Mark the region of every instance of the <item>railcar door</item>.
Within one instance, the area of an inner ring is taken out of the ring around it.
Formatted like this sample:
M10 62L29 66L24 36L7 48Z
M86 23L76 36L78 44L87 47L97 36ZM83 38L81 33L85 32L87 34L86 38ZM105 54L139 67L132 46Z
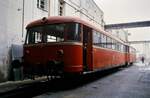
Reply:
M84 70L83 68L84 71L89 71L93 69L92 60L92 29L86 26L83 26L83 64L84 68L83 66Z
M130 60L129 55L129 46L125 45L125 53L126 51L125 56L125 62L127 66L129 63L129 58Z

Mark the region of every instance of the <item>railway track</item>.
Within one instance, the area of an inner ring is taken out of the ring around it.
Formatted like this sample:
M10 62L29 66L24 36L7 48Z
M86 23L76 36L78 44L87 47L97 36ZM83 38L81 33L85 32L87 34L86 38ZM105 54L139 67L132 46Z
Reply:
M42 81L34 83L23 85L22 85L15 89L1 93L0 94L0 98L31 98L35 96L37 96L43 94L47 92L55 92L65 90L73 89L89 83L96 80L97 79L99 79L111 74L112 74L118 71L123 70L121 69L110 69L112 70L107 70L94 73L83 75L77 77L71 78L59 78L48 81Z

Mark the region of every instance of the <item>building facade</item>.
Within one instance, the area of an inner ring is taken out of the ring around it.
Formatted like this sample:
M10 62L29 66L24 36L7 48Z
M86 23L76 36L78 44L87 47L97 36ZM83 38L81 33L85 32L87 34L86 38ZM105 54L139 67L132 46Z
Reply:
M28 23L32 21L43 17L54 16L59 16L57 15L64 16L74 16L79 17L83 19L91 21L94 24L98 26L103 28L104 26L103 17L103 13L102 11L96 4L93 0L2 0L0 4L0 10L1 14L0 19L0 45L1 43L0 52L0 81L6 79L8 76L9 69L11 65L12 56L11 54L12 46L13 44L22 45L24 42L26 31L25 32L25 27Z
M122 29L106 29L106 31L117 37L125 42L128 42L128 37L130 33L129 34L128 30Z

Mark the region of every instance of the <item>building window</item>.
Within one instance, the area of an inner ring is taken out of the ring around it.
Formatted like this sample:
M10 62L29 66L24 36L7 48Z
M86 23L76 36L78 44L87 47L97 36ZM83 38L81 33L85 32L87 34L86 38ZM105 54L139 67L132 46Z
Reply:
M63 16L64 12L64 4L65 4L64 0L59 0L59 15L62 16Z
M37 0L37 8L41 9L45 11L48 11L48 0Z

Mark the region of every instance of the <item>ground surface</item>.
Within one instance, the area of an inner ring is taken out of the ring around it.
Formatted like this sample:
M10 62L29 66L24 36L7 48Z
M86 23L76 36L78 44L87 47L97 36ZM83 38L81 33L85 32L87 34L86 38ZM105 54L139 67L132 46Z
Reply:
M133 66L132 66L116 72L112 74L106 76L102 78L100 78L96 80L73 89L61 91L61 90L58 91L48 92L42 95L33 98L150 98L150 65L146 65L141 63L138 63ZM67 85L66 83L65 85Z

